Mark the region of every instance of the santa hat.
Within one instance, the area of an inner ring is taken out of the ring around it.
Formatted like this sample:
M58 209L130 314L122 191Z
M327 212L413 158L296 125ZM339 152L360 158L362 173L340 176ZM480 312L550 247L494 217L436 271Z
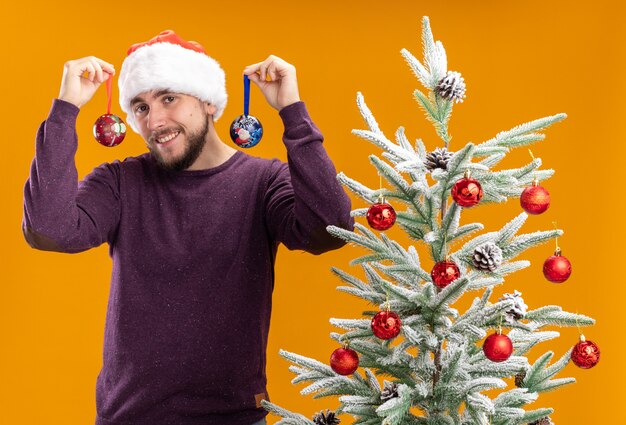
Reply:
M217 109L212 118L216 121L222 114L227 102L227 95L225 85L225 73L217 61L207 55L203 47L195 41L185 41L173 31L167 29L149 41L132 45L127 52L127 56L122 65L118 80L119 92L119 100L121 108L127 115L127 122L134 131L139 133L130 102L136 95L156 89L167 89L173 92L187 94L214 105Z

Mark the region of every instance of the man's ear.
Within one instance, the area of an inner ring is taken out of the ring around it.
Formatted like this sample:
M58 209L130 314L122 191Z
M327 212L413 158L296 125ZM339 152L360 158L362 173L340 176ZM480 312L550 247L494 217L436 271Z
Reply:
M206 113L212 116L214 115L217 109L215 105L207 103L204 103L204 105Z

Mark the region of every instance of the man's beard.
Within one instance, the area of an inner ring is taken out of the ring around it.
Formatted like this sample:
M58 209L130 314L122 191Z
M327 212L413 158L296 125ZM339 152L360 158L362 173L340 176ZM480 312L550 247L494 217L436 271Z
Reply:
M181 171L186 169L192 165L198 158L206 142L206 136L208 131L209 120L206 114L203 126L198 132L189 134L187 138L185 149L181 157L170 162L165 162L158 151L149 146L148 147L157 165L166 170L171 171Z

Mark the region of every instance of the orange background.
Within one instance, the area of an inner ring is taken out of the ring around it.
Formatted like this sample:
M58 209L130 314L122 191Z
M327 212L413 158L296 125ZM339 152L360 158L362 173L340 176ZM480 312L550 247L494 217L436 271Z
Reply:
M617 407L625 396L623 317L625 289L623 283L623 182L625 66L622 2L602 0L577 4L570 1L446 1L435 5L414 1L285 2L101 2L9 2L3 5L2 72L4 87L1 108L3 135L3 189L0 306L0 424L89 424L95 420L95 380L101 365L102 342L111 263L105 245L82 254L66 255L32 250L21 237L22 192L34 151L35 132L58 93L64 61L94 54L116 65L118 72L129 44L146 40L167 27L203 44L226 70L230 101L217 130L226 141L229 121L241 113L242 95L240 76L244 67L274 53L297 66L301 95L326 138L325 145L338 170L370 186L377 186L378 179L366 157L380 150L349 133L352 128L365 128L354 101L360 90L389 138L401 124L411 140L421 136L430 150L441 143L411 96L418 83L398 52L405 47L421 58L421 17L429 14L435 35L446 46L450 69L462 72L468 86L466 102L455 106L450 128L453 151L469 141L481 142L520 123L559 112L568 112L569 119L547 130L547 140L532 147L534 155L543 159L545 168L556 168L557 174L544 184L552 193L552 206L544 215L530 218L522 231L549 229L555 219L566 232L559 242L575 270L567 283L555 286L541 277L541 263L553 251L553 244L538 247L521 255L534 265L512 276L495 294L520 290L530 308L553 304L597 318L598 324L584 333L601 346L603 359L595 369L583 371L570 364L561 376L576 376L578 383L540 397L532 407L555 407L554 421L559 424L626 423ZM268 354L269 393L275 403L306 415L338 405L334 399L313 400L299 395L286 361L277 355L279 347L325 361L337 346L329 337L329 317L356 318L365 307L361 301L334 290L339 282L328 271L332 265L361 275L347 264L361 252L356 248L347 248L317 257L280 248ZM102 162L143 153L146 147L134 132L117 148L103 148L92 139L91 124L107 108L104 86L82 110L78 120L79 146L76 161L80 177ZM261 118L266 128L265 139L251 154L286 159L280 119L253 86L251 112ZM479 221L492 231L519 213L518 201L472 209L462 217L463 222ZM559 356L577 341L577 330L567 328L558 340L544 343L530 353L533 358L550 349ZM526 148L512 152L502 166L518 166L530 160ZM397 228L387 232L406 246L408 242ZM432 261L423 256L424 268ZM366 206L356 199L353 207ZM122 113L115 102L113 112Z

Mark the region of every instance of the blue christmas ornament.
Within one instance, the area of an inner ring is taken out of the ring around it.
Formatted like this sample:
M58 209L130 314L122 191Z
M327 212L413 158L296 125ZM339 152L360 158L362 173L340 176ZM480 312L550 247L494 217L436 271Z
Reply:
M263 127L256 117L248 115L241 115L232 122L230 132L230 136L234 143L243 148L249 148L258 144L263 134Z
M244 74L244 114L239 116L232 122L230 130L230 136L234 143L243 148L249 148L254 146L260 142L263 134L263 128L259 120L253 116L249 115L250 82L248 76Z

